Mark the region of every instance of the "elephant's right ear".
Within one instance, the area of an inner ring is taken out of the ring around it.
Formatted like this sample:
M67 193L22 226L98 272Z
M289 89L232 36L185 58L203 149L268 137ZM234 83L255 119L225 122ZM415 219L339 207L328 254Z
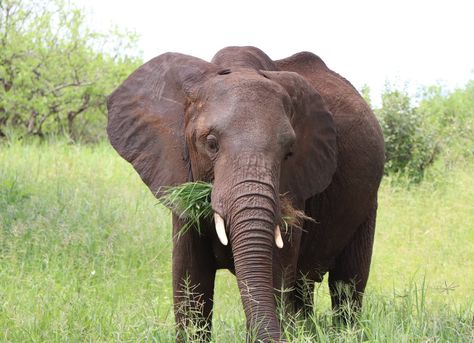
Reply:
M131 163L152 192L157 196L161 186L175 185L184 182L188 179L189 169L187 161L184 133L184 115L189 102L189 95L211 72L215 72L219 67L197 58L175 53L166 53L151 60L140 67L127 78L109 97L107 102L108 114L108 121L107 132L112 145L124 159Z

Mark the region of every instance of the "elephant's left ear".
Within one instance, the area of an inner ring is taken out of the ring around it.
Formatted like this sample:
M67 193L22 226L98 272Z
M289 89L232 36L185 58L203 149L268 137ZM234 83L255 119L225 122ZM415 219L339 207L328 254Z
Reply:
M320 94L312 87L306 79L297 73L285 71L262 71L263 75L281 85L287 92L291 99L293 112L290 116L290 120L296 135L296 141L292 150L292 155L282 163L280 186L280 193L289 192L295 200L303 201L314 195L322 192L330 183L337 166L337 155L336 130L333 118Z

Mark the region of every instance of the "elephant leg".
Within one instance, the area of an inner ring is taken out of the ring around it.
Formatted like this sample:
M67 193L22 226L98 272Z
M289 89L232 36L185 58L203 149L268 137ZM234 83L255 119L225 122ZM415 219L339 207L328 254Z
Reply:
M375 222L377 206L374 206L366 220L360 225L351 241L336 259L334 266L329 272L329 287L331 295L332 305L335 315L336 322L352 322L355 318L354 316L361 310L363 295L368 279L370 267L375 228Z
M211 247L210 242L198 234L196 230L190 228L187 232L180 237L174 234L173 243L173 285L174 309L178 332L177 337L177 342L194 341L210 341L212 328L212 314L214 285L216 269ZM173 217L173 232L176 233L181 226L178 220Z

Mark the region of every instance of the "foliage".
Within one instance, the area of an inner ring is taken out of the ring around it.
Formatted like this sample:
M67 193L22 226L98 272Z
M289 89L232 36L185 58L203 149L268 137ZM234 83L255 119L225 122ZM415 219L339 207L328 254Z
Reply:
M387 161L385 170L387 175L397 175L399 181L404 180L409 183L420 182L428 167L439 157L447 165L455 166L459 161L469 161L474 155L474 92L474 79L463 87L450 92L438 85L425 87L416 99L410 98L406 91L398 89L388 84L382 95L382 105L374 110L380 122L384 135ZM361 89L361 95L370 102L370 89L365 84ZM413 105L416 101L417 105Z
M190 228L190 226L195 226L199 233L201 233L201 229L200 224L202 220L211 220L213 212L210 201L210 198L212 190L212 184L203 182L188 182L171 187L165 188L163 195L159 198L159 202L166 207L167 207L185 221L182 230L179 234L182 234Z
M32 135L65 134L74 140L82 138L95 140L104 135L105 117L105 96L141 62L136 56L136 36L130 33L123 33L117 30L102 34L92 31L87 25L83 12L66 2L59 0L36 1L32 0L3 0L0 4L0 137L12 134L18 136Z
M171 265L172 241L169 211L159 205L130 165L118 156L108 144L86 145L70 145L61 140L28 145L16 142L0 146L0 285L0 341L11 342L143 341L174 342L174 326ZM362 317L357 326L337 328L331 324L330 298L325 280L316 290L316 310L308 322L285 320L288 342L469 342L473 340L474 290L474 275L471 271L474 258L474 178L472 161L455 169L442 169L443 173L432 173L432 168L443 168L443 161L439 160L427 172L424 181L408 189L384 181L379 194L378 218L372 266ZM213 339L217 342L244 342L245 324L241 301L235 278L231 273L222 270L217 272L214 302Z
M388 85L382 96L382 108L376 109L376 113L380 121L385 141L386 161L385 169L387 174L393 173L398 174L404 174L411 180L417 182L422 179L426 167L432 163L438 151L437 143L434 138L434 133L431 127L427 125L417 109L411 105L411 100L407 93L400 90L392 89Z
M452 92L448 92L440 86L434 86L428 87L424 90L422 99L417 110L420 114L434 130L438 145L443 153L443 157L446 163L450 164L454 164L456 159L471 159L474 155L474 80L470 80L464 88L457 89Z

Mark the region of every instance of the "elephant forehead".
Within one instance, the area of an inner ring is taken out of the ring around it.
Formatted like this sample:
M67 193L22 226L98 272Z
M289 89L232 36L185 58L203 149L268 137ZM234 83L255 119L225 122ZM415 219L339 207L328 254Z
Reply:
M293 139L295 135L281 101L265 99L266 104L253 105L248 102L238 101L233 101L225 103L213 103L203 107L206 108L195 117L194 126L198 131L205 133L211 130L219 134L220 144L231 145L237 150L242 151L244 147L252 147L272 151L284 145Z
M211 79L205 86L205 92L209 100L222 100L234 98L239 98L240 100L257 101L263 98L281 98L286 94L285 90L277 83L264 77L255 71L251 70L243 70L224 75L219 75Z
M291 136L292 132L288 119L288 115L291 110L291 103L288 94L279 84L260 75L254 71L241 71L213 78L206 83L204 92L202 92L193 116L196 127L205 131L210 128L221 132L226 131L229 135L238 129L240 135L248 133L254 133L262 138L268 140L268 136Z
M281 97L273 92L268 91L268 89L260 89L253 87L247 87L249 84L241 84L219 94L214 94L206 99L203 103L202 110L198 116L203 120L210 120L214 119L220 121L227 119L232 122L237 121L243 121L249 124L254 121L254 125L258 125L257 119L274 119L280 116L286 118L288 112Z
M289 96L286 92L279 84L261 77L248 77L239 75L227 78L217 78L208 84L205 92L199 101L202 102L201 113L205 112L207 115L212 116L216 115L220 117L227 115L234 117L237 116L244 116L251 113L253 116L257 115L263 117L278 114L290 113L291 109L291 102Z

